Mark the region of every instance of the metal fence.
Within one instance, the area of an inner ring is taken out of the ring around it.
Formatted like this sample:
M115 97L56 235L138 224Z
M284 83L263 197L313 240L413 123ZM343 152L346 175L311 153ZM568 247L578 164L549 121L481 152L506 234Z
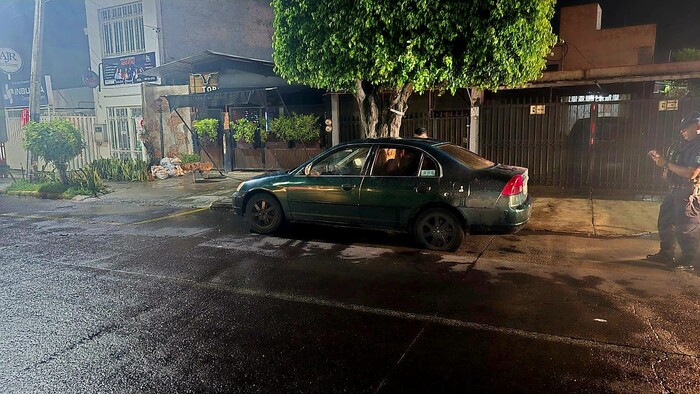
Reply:
M480 107L479 142L479 154L495 162L528 167L531 184L569 189L630 192L658 192L668 189L660 171L646 155L651 148L663 153L679 134L674 128L685 114L699 107L699 99L685 98L676 100L658 99L630 100L618 97L614 100L566 102L510 103L485 104ZM464 146L468 146L470 117L466 112L441 116L417 114L403 118L400 135L408 138L416 127L427 127L432 137ZM361 138L360 118L346 117L340 120L341 142Z
M666 100L628 100L597 102L564 102L532 105L528 104L507 104L487 105L481 106L480 135L480 154L494 161L528 167L531 184L571 188L585 188L610 191L649 192L665 190L666 186L660 171L646 155L651 148L663 152L679 134L674 129L684 115L697 106L690 97L672 102L669 110L666 106Z
M419 127L424 127L428 130L431 137L437 139L450 142L457 144L466 146L469 139L469 132L470 116L466 114L461 113L438 116L430 116L424 113L408 114L402 121L400 132L400 137L407 138L413 136L415 129ZM360 117L341 117L340 122L340 136L342 142L363 138L361 131L360 121Z
M94 137L94 126L97 119L93 116L65 116L53 114L45 110L42 114L42 121L48 121L54 119L61 118L66 119L72 123L81 131L85 145L82 154L77 157L68 163L70 170L78 169L100 157L99 152L99 146ZM6 162L13 169L26 168L27 153L23 146L23 133L21 125L21 109L8 109L6 118L8 133L8 142L5 144L6 148ZM45 163L39 161L38 165L41 168Z

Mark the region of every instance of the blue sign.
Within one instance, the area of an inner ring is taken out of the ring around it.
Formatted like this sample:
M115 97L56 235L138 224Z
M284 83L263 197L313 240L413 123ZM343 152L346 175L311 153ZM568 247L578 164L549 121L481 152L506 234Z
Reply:
M26 81L8 81L3 86L3 98L5 108L25 107L29 107L30 99L30 81L24 80ZM42 80L41 90L40 105L48 105L48 97L46 91L46 84L44 80Z
M157 80L157 77L149 76L144 76L143 72L156 66L155 52L114 58L103 59L102 64L102 68L103 82L105 86L109 86L129 84L135 84L145 82L152 82Z

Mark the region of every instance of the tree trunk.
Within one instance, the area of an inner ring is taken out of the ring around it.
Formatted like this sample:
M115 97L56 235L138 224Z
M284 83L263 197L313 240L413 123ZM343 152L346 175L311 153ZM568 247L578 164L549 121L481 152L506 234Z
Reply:
M58 170L61 183L65 185L68 183L67 172L67 164L63 163L56 165L57 169Z
M357 80L355 97L358 105L361 121L361 130L365 138L391 137L395 138L400 136L400 128L403 117L408 107L406 102L414 90L411 84L405 84L399 88L387 89L383 89L368 82Z

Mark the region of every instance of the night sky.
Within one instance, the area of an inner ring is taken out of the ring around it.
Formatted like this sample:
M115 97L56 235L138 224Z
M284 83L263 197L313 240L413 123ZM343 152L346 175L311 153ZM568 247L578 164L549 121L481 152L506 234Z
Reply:
M602 28L608 28L651 23L657 23L657 40L656 61L661 62L668 58L668 51L689 47L700 48L700 0L598 0L603 10ZM48 0L45 4L44 72L52 76L54 88L61 88L82 86L82 75L89 65L87 38L82 30L86 25L85 0ZM34 0L0 0L0 47L11 47L20 52L25 64L15 79L28 79L32 39L32 27ZM556 7L591 3L591 0L560 0ZM553 21L556 33L558 27L558 12Z

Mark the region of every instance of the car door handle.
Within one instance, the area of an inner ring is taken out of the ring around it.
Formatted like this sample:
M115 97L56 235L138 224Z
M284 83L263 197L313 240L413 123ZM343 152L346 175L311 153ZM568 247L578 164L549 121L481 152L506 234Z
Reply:
M414 188L415 192L419 193L420 194L424 194L430 191L431 189L431 187L427 185L421 184L423 185L419 185Z
M348 191L354 189L355 185L348 184L344 184L340 186L343 188L341 189Z

